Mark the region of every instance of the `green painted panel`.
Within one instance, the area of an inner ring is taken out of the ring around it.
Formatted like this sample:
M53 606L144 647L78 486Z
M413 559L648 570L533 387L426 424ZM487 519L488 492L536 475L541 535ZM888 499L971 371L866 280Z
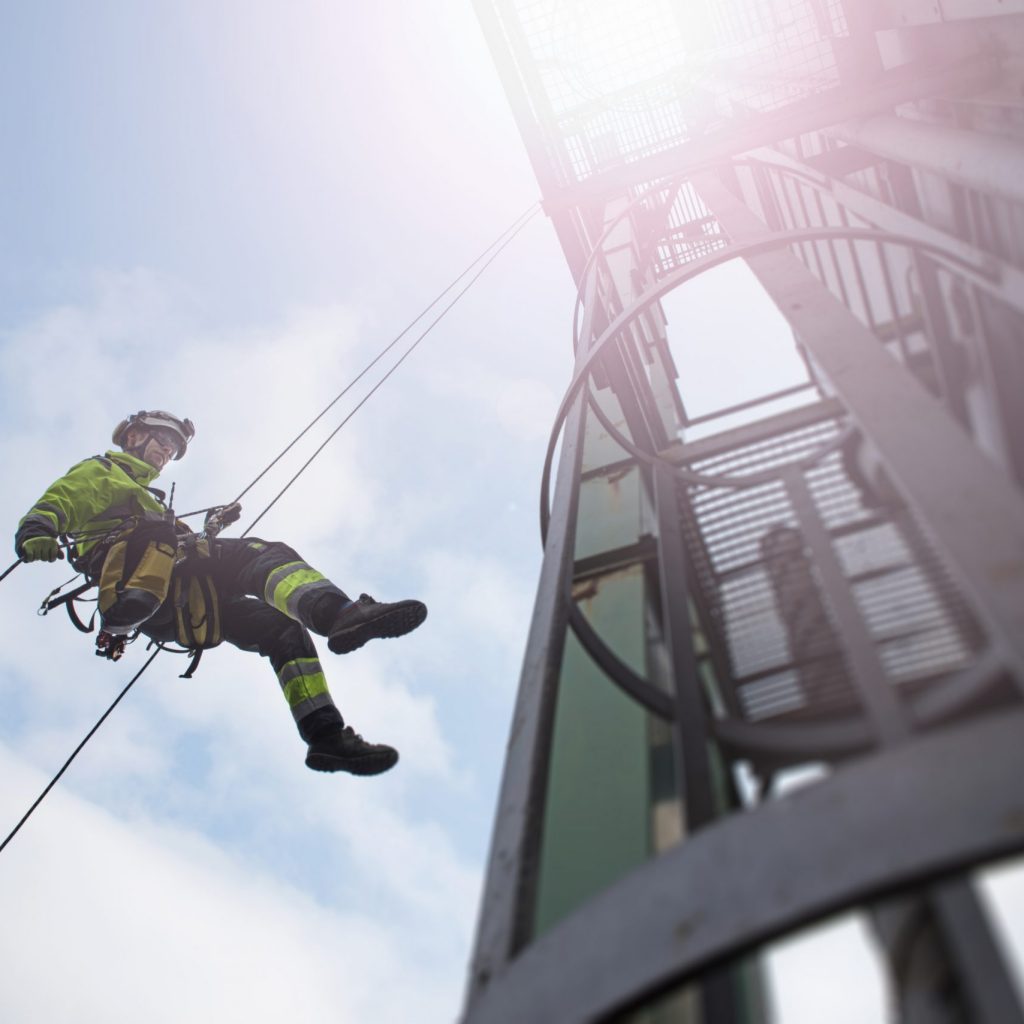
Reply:
M630 458L630 454L615 440L606 431L592 411L588 409L587 414L586 439L581 468L584 473ZM618 400L610 388L606 387L600 389L592 388L591 395L618 430L626 437L632 440L631 433L626 423Z
M635 466L606 477L596 477L580 483L579 512L575 551L575 559L582 559L607 551L628 547L636 543L643 530L640 473Z
M650 856L650 767L647 713L617 689L593 663L572 635L568 636L560 678L543 829L538 886L536 933L543 931ZM581 605L591 622L618 654L641 671L644 662L643 569L635 567L603 577Z

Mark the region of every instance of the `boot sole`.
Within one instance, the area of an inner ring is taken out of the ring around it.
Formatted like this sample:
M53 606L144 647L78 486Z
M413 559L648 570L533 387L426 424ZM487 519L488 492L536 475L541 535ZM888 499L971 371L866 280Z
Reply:
M380 638L393 638L405 635L420 626L427 616L427 608L422 602L411 600L400 604L375 618L331 634L328 640L328 647L333 653L340 654L349 653L361 647L371 639Z
M305 763L312 770L331 773L341 771L360 776L370 776L380 774L392 768L398 761L397 752L393 753L382 752L355 759L345 758L323 753L314 753L307 755Z

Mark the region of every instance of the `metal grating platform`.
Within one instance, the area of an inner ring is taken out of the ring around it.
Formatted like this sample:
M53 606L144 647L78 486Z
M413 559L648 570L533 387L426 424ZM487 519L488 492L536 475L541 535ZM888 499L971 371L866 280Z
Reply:
M845 665L851 641L831 612L829 599L807 550L798 516L782 480L772 479L749 486L696 486L687 489L686 533L701 601L726 658L735 700L745 719L752 722L783 718L820 718L857 710L858 698ZM971 665L982 646L982 637L959 592L902 504L881 508L848 473L840 449L825 454L804 474L814 505L890 685L918 689ZM828 443L841 441L839 421L832 419L754 441L691 465L696 472L741 478L804 460Z
M554 130L548 143L561 154L562 184L577 183L618 164L634 162L714 131L733 119L774 110L839 84L834 42L846 35L846 23L838 0L781 0L769 6L746 0L711 0L703 5L676 6L667 0L640 0L633 4L576 0L513 0L504 8L504 21L520 52L517 63L532 69L523 85Z

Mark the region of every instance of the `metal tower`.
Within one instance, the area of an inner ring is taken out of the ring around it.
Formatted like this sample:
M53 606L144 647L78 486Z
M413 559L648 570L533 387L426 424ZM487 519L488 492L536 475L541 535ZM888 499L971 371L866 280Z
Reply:
M574 329L575 369L557 418L542 485L543 566L510 738L463 1024L568 1024L589 1021L725 1024L774 1021L762 954L779 940L845 909L861 909L888 983L894 1020L1011 1023L1024 1013L971 872L1024 847L1024 1L989 0L476 0L478 12L578 290ZM788 324L806 370L802 381L699 416L686 410L687 352L707 342L685 323L666 323L666 297L716 267L741 260Z

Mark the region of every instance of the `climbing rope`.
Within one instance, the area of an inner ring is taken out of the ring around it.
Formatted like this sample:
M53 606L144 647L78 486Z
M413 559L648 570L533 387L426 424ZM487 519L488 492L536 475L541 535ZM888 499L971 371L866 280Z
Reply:
M470 278L442 310L428 325L370 390L342 420L241 535L246 536L287 491L337 434L382 386L478 279L500 253L520 232L539 210L539 205L534 203L514 220L491 244L458 275L325 406L240 493L232 504L236 503L278 463L338 402L434 307L465 278ZM2 852L51 790L87 743L165 646L157 643L156 648L70 755L62 766L0 845ZM0 576L0 583L22 562L20 558ZM215 506L184 514L181 518L215 510Z
M341 430L392 375L478 279L503 250L520 232L539 210L539 206L535 204L523 214L457 278L392 342L355 378L346 387L293 441L274 461L275 462L301 438L315 422L323 416L400 338L461 279L475 266L483 260L482 266L474 273L454 297L409 346L384 375L341 421L292 477L250 524L241 536L247 536L255 526L270 510Z
M134 684L141 676L160 652L161 648L157 647L139 670L122 690L113 702L86 735L67 759L63 765L0 845L0 853L6 847L46 796L59 780L78 754Z
M458 301L498 255L540 210L539 204L533 203L508 226L351 379L240 492L230 504L237 504L332 408L450 292L479 265L484 263L454 298L415 340L393 366L317 449L309 459L250 525L242 536L246 536L324 448L352 417ZM221 506L212 506L176 515L178 519L184 519L212 511Z

